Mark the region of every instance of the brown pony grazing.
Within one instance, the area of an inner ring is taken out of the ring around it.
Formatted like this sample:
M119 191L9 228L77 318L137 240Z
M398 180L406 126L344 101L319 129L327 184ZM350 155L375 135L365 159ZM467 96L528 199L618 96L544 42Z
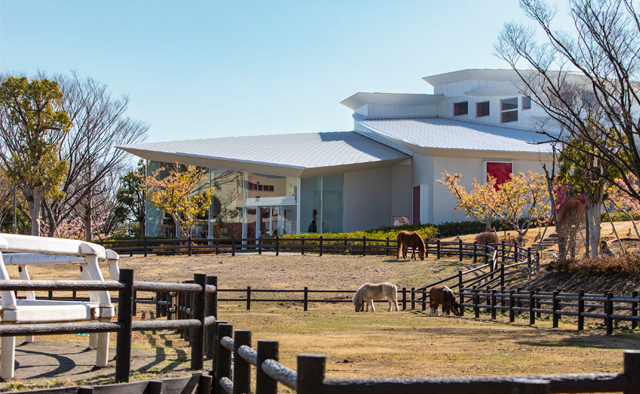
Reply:
M435 286L430 289L430 317L433 313L438 317L438 306L442 304L443 317L452 312L457 316L460 314L458 309L460 305L456 301L453 291L446 286Z
M397 259L400 259L401 251L402 253L402 258L406 259L407 257L406 247L405 245L409 243L410 235L411 237L411 232L405 231L400 231L397 235Z

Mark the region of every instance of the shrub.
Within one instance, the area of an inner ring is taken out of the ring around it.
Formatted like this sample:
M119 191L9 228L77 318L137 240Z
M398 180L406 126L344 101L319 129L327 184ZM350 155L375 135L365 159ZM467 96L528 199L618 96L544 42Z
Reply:
M500 242L499 238L494 231L485 231L476 235L475 240L477 243L482 244L488 243L492 244Z
M621 257L608 258L598 257L600 258L580 259L573 260L571 259L565 259L552 262L545 267L548 272L565 272L577 274L614 274L619 273L640 274L640 257L636 256L627 256L629 257L619 256Z

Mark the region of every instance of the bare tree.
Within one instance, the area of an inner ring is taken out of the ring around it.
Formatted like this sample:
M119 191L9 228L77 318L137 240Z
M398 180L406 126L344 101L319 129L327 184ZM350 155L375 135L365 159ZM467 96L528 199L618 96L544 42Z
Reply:
M95 189L99 185L105 186L107 179L117 179L126 165L127 153L114 147L143 141L150 126L146 123L129 118L125 114L128 108L130 98L127 94L114 98L106 85L89 77L83 78L73 71L70 76L62 75L54 76L64 96L62 105L74 124L62 142L60 156L68 160L69 168L63 188L64 197L61 201L44 204L50 221L54 224L49 227L52 235L57 224L76 215L81 216L85 222L86 239L90 239L92 232L92 218L97 194L105 193Z
M573 20L572 32L556 29L553 22L558 10L542 0L520 0L520 5L527 16L541 28L545 36L545 42L538 44L534 27L514 22L505 24L495 48L496 54L509 63L522 79L521 91L528 96L547 113L552 122L547 122L538 129L541 133L579 153L580 159L571 163L594 179L604 180L611 185L618 176L623 179L623 191L640 201L640 195L627 174L640 175L640 157L637 144L640 140L640 122L638 118L640 83L636 82L640 71L640 20L632 0L569 0L570 15ZM600 217L596 198L587 208L590 218ZM517 67L525 64L533 70L521 70ZM594 238L599 235L599 231L591 233ZM600 225L591 221L590 227Z

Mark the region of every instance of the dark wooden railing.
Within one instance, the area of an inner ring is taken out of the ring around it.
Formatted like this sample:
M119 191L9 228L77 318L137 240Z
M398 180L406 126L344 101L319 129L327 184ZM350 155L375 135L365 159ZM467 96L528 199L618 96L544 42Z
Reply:
M130 269L121 269L119 281L93 281L89 280L73 281L56 280L52 281L36 280L0 280L0 291L90 291L118 291L118 316L116 322L31 324L11 325L0 325L0 336L49 335L55 334L117 332L115 382L128 382L129 378L131 354L131 331L157 330L161 329L192 330L191 347L191 369L203 369L206 348L211 348L211 331L206 328L215 322L217 314L217 299L216 279L203 274L195 274L193 283L134 282L134 271ZM172 292L193 294L189 319L173 320L133 321L134 311L134 300L136 292L152 292L161 293Z

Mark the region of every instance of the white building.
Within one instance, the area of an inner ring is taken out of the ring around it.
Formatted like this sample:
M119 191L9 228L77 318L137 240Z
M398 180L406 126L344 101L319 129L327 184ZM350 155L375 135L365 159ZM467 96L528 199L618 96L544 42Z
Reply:
M382 93L359 92L341 102L353 110L354 131L219 138L125 145L119 148L148 160L151 172L163 162L195 165L207 168L216 191L208 219L201 223L194 237L225 236L259 237L268 234L311 232L315 228L317 232L342 232L388 226L402 221L429 223L466 220L462 214L453 215L455 200L446 187L436 182L444 171L462 174L462 185L469 187L474 179L485 180L488 173L502 180L511 172L542 171L542 163L551 163L551 146L533 129L547 115L518 91L518 75L513 70L464 70L422 78L434 88L434 94ZM150 208L147 221L147 236L172 235L172 223Z

